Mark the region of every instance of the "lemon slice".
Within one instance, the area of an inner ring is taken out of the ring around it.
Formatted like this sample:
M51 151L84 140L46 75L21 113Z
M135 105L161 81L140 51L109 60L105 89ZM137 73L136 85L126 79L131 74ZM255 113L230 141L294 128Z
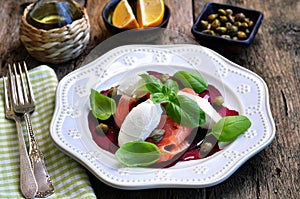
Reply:
M165 8L164 5L164 1L162 0L138 0L137 5L137 17L140 27L154 27L158 26L162 23L164 15Z
M125 29L129 29L138 28L139 26L132 9L129 4L127 0L121 0L117 5L115 9L113 14L112 21L113 25L117 26L117 27Z

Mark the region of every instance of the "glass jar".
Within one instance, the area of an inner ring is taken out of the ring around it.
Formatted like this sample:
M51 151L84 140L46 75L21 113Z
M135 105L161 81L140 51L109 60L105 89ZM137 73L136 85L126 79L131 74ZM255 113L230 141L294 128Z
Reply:
M83 14L77 4L72 0L38 0L30 11L27 16L27 22L37 28L40 29L51 30L49 29L59 28L71 23L76 20L81 18Z

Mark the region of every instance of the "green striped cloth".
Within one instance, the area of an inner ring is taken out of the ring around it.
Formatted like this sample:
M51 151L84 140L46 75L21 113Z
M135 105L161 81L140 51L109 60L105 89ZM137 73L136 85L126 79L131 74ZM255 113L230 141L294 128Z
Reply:
M58 81L56 75L52 69L44 65L35 68L29 71L29 73L36 101L36 109L32 116L32 120L33 126L36 131L36 138L41 150L45 157L48 170L55 187L55 193L47 198L61 198L65 199L70 198L96 198L91 186L87 175L84 169L75 161L60 151L54 144L49 132L49 127L55 107L55 92ZM3 82L1 77L0 88L0 198L23 198L19 190L19 149L15 122L11 120L7 120L4 113ZM26 127L23 121L22 125L26 140L27 142Z

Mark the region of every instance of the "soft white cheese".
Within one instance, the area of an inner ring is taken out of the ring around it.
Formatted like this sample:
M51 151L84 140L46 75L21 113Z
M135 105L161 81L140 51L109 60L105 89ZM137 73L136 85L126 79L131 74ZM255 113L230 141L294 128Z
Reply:
M160 104L155 104L149 99L141 103L132 109L127 116L121 126L118 139L118 142L120 146L128 142L135 141L139 140L144 141L158 125L160 121L162 112L163 112L161 107Z
M140 98L147 94L148 91L145 88L145 84L143 80L138 74L134 74L125 79L125 78L121 81L119 82L119 86L117 92L120 95L125 95L129 96L133 98Z
M198 106L205 112L206 116L206 123L203 125L201 127L209 129L213 127L212 126L222 118L219 114L208 101L208 100L192 94L180 91L179 90L178 95L183 95L190 98L191 99L197 102Z

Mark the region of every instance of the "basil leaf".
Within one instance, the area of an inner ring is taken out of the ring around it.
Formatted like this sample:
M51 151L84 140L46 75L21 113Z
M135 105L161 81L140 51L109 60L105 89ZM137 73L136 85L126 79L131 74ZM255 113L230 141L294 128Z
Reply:
M152 93L162 92L162 89L163 85L161 81L157 78L151 75L145 74L141 74L140 77L144 80L145 84L146 87L149 92Z
M177 95L178 89L178 85L176 81L169 79L164 83L163 89L163 93L167 94L165 95L171 95L169 94L176 93Z
M212 131L210 134L214 135L219 141L224 142L229 142L234 140L240 135L244 133L251 125L251 121L245 116L229 116L225 117L220 120L213 126Z
M199 107L195 101L187 97L182 95L177 95L177 100L173 100L169 102L166 106L166 111L169 116L176 122L181 125L194 128L199 126L205 123L205 112Z
M177 71L173 76L173 77L181 82L185 87L192 88L196 93L200 93L208 89L208 84L205 78L202 77L199 73L183 71Z
M154 93L150 95L150 98L153 103L160 103L167 102L169 100L168 96L167 96L163 93Z
M120 162L126 166L131 167L141 167L150 165L155 163L159 159L161 154L160 151L156 145L152 143L143 141L132 141L134 142L129 142L123 145L117 150L115 154L117 158Z
M90 103L93 115L97 118L101 120L107 120L110 116L114 114L116 110L116 105L115 101L111 98L104 95L93 89L92 88L90 95Z

